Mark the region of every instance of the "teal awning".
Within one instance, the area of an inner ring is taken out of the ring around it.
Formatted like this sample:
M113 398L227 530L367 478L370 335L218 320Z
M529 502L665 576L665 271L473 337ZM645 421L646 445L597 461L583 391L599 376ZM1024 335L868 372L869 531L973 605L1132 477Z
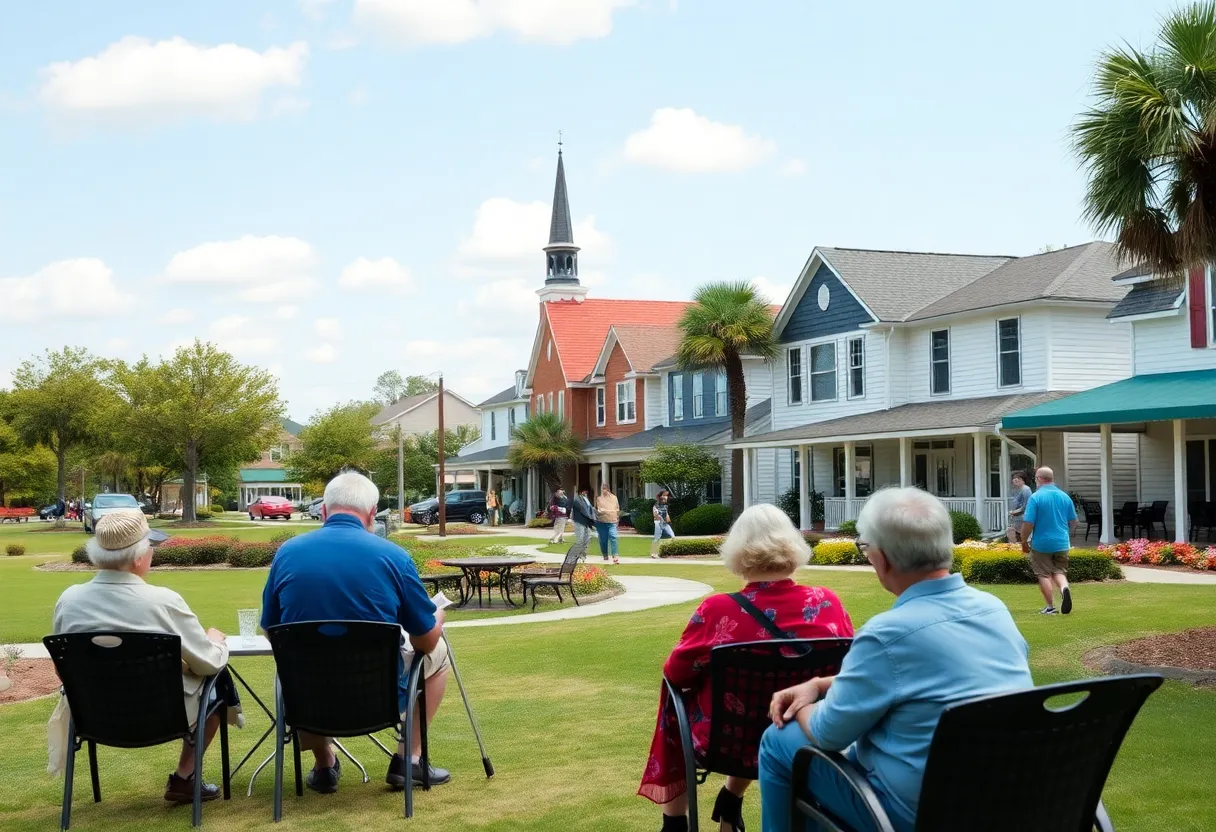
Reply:
M257 483L283 483L287 481L286 470L281 468L266 468L262 469L241 469L240 474L241 482L246 484Z
M1136 376L1011 413L1002 418L1002 430L1080 427L1107 424L1121 424L1182 419L1216 418L1216 369Z

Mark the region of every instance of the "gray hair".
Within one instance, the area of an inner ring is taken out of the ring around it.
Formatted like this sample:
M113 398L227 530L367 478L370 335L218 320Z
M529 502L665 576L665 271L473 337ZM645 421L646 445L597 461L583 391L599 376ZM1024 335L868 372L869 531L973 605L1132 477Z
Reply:
M86 551L89 561L99 569L121 570L130 568L135 561L147 553L151 547L150 541L146 537L127 547L115 550L104 549L96 537L91 537L86 544Z
M379 503L379 490L371 480L358 472L348 471L335 476L326 486L323 497L327 512L332 513L340 509L352 510L364 515L374 511Z
M951 568L953 556L953 533L949 513L938 498L918 488L886 488L875 493L864 505L857 520L859 538L883 553L894 570L904 574Z
M811 550L802 535L794 526L789 516L772 504L761 503L746 509L735 522L719 549L725 567L734 574L745 577L758 574L791 574L810 560Z

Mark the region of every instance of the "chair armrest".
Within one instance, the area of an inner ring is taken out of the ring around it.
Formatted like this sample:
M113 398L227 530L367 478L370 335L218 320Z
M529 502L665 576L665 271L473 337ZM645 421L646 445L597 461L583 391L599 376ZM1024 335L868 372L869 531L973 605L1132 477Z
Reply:
M812 762L819 759L831 766L858 796L872 819L876 832L896 832L877 795L861 770L847 758L838 752L826 751L812 745L807 745L798 750L794 758L792 776L793 788L793 810L795 818L798 814L806 814L805 809L812 808L799 794L806 789ZM821 817L817 820L827 821L835 832L854 832L837 826L830 818Z
M1097 807L1095 821L1095 827L1098 832L1114 832L1114 828L1102 802L1100 799Z

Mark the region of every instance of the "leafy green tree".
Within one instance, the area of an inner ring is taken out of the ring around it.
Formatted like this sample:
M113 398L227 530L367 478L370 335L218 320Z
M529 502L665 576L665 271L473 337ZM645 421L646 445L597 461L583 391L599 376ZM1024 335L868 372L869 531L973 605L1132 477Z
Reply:
M109 408L113 394L103 377L104 364L85 349L66 347L59 351L47 350L43 356L26 360L14 372L12 389L6 405L11 413L12 425L27 445L43 444L55 455L57 464L57 496L66 499L66 478L68 453L90 443L99 435L99 416Z
M706 486L721 475L721 464L717 457L703 446L689 443L673 444L657 442L653 453L642 461L640 473L644 481L662 486L670 492L673 500L683 503L693 498L699 497Z
M544 483L550 488L559 487L564 469L582 462L582 442L573 432L569 424L555 413L547 412L534 414L526 421L517 425L512 434L507 454L508 461L515 470L520 471L535 467Z
M743 439L746 414L746 386L742 356L756 356L768 359L776 355L777 349L773 336L773 316L767 301L750 282L743 281L704 284L695 291L693 304L686 308L678 324L683 336L676 355L682 367L693 369L704 367L723 367L726 371L732 440ZM731 459L731 505L736 516L742 511L743 489L743 454L741 449L733 449Z
M288 458L288 476L293 480L309 483L326 483L343 468L349 466L365 471L372 470L377 456L377 440L370 420L380 409L379 404L366 402L352 402L335 406L313 417L299 435L303 447Z
M1216 90L1216 2L1200 2L1179 9L1165 17L1155 45L1145 52L1126 46L1105 51L1098 59L1094 84L1096 103L1081 115L1072 130L1074 147L1088 176L1083 213L1101 234L1113 233L1119 253L1129 262L1146 265L1152 272L1179 281L1188 268L1216 261Z
M397 370L390 370L383 373L377 378L373 392L376 401L383 405L387 405L405 397L438 391L438 383L425 376L411 375L404 378Z
M264 370L240 364L230 354L196 339L192 345L179 348L171 358L154 364L145 357L132 366L116 362L111 373L125 406L123 412L127 430L146 430L158 456L171 463L165 466L182 472L183 495L194 495L200 471L232 469L244 463L256 460L277 434L284 409L274 377ZM195 521L195 500L183 498L182 521Z
M0 418L0 506L4 506L9 498L18 498L45 500L55 492L56 458L45 446L29 446L23 442L14 428Z

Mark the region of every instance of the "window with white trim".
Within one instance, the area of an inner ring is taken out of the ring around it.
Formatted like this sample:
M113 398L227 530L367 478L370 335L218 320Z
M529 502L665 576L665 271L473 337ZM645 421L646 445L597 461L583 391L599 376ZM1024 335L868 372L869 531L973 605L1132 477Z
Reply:
M552 341L551 339L547 341L546 352L546 356L547 360L551 360L552 356Z
M800 346L788 349L788 404L801 404L803 399L802 390L802 351Z
M682 421L684 417L683 380L683 375L679 373L669 375L669 383L672 394L672 421Z
M564 418L564 390L558 392L557 407L557 413L560 418Z
M271 447L269 450L269 459L272 461L283 461L288 455L288 449L286 445L281 444Z
M801 492L801 455L798 449L791 450L791 481L793 490L800 495Z
M931 349L931 369L930 390L931 394L948 394L950 390L950 333L948 329L935 330L930 333Z
M544 413L544 394L537 394L536 399L536 404L535 409L538 414Z
M836 360L836 345L833 341L825 344L813 345L810 350L810 375L811 401L829 401L837 399Z
M728 412L728 387L727 374L725 368L719 368L717 373L715 393L716 399L716 406L715 415L720 416L725 416Z
M548 395L546 406L547 412L552 413L554 412L554 395L552 391L546 395Z
M849 386L848 395L849 399L863 398L865 394L865 359L864 336L848 339L849 376L848 381Z
M616 383L616 423L621 424L630 424L636 422L636 380L630 380Z
M596 387L596 426L603 427L606 423L606 389L603 385Z
M998 382L1001 387L1017 386L1021 384L1020 322L1018 318L997 320L998 376Z
M492 441L496 439L496 412L491 410L490 414L490 437Z
M508 426L509 432L515 427L516 421L516 407L510 407L507 412L508 420Z
M693 419L704 417L704 372L695 372L692 378L693 400Z

